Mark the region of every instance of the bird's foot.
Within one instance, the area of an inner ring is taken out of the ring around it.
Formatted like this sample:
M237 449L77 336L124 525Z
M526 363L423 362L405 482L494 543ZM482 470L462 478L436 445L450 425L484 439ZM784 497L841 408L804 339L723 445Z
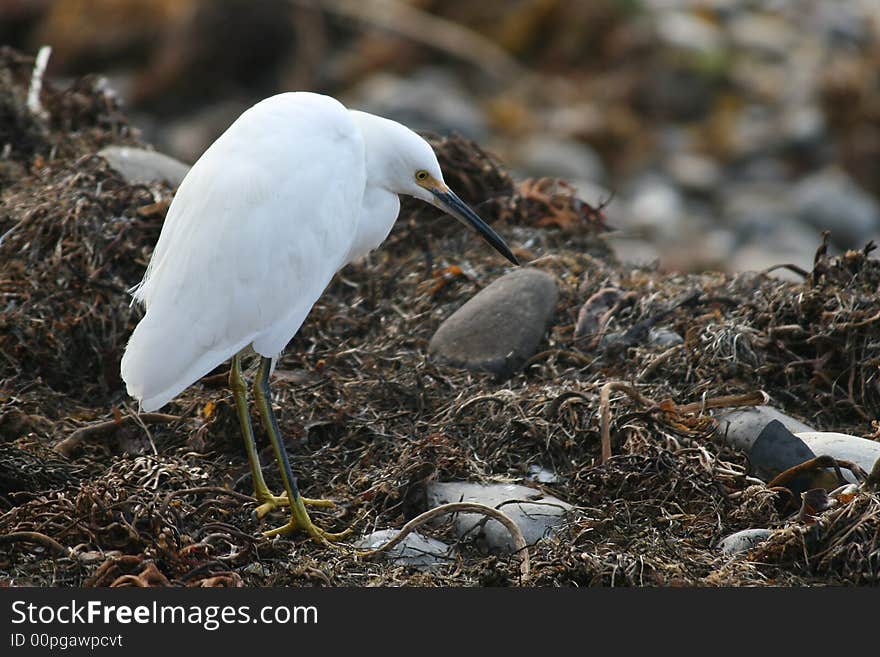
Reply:
M264 532L263 535L268 538L278 535L290 533L296 531L305 531L316 541L323 544L327 544L339 541L345 538L352 532L351 528L339 533L328 532L314 525L305 509L304 504L309 504L318 508L336 506L328 500L310 500L306 498L298 498L292 507L292 515L290 520L286 525ZM287 504L287 498L283 496L284 503Z
M272 495L268 492L264 494L257 494L257 500L259 504L254 511L256 518L261 519L277 508L289 506L289 503L286 492L279 496ZM336 504L332 500L320 499L301 498L304 505L319 508L335 508Z

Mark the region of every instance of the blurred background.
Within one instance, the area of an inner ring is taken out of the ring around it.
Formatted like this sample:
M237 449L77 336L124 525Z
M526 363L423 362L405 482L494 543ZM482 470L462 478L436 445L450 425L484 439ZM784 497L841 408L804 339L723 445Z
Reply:
M822 230L829 229L834 249L860 248L880 235L880 8L879 0L482 0L0 0L0 41L34 54L43 43L53 47L48 73L62 79L97 72L118 95L146 142L190 164L249 104L279 91L298 89L332 94L350 106L395 118L418 130L468 135L497 155L519 178L550 176L570 180L583 199L596 206L614 195L605 212L615 232L608 237L622 260L643 263L658 260L665 270L752 270L789 262L809 270Z

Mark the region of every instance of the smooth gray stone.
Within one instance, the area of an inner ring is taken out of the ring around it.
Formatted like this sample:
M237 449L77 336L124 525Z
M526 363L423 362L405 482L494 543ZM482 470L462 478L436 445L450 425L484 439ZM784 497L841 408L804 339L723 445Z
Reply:
M678 185L686 189L704 193L710 193L720 186L724 178L724 174L719 163L712 158L688 152L675 152L670 154L665 163L665 170Z
M345 94L344 101L346 105L398 121L417 131L426 130L443 134L457 131L472 139L485 140L489 133L486 117L462 83L460 78L449 71L438 67L428 67L415 70L405 77L401 77L387 73L376 73L364 78L359 84Z
M661 327L661 328L651 328L648 335L648 343L654 346L665 347L669 347L684 343L683 337L673 330Z
M880 458L880 443L855 436L834 432L806 431L795 433L817 456L828 455L840 460L852 461L870 473L875 464ZM848 469L841 469L844 478L851 483L859 483Z
M97 153L130 184L146 184L158 182L166 182L173 187L177 187L189 170L189 166L173 158L163 154L138 148L122 146L108 146Z
M520 268L512 271L496 280L469 300L441 324L430 341L429 355L439 362L474 371L486 371L501 377L511 376L520 369L535 352L545 332L556 306L557 288L553 277L537 269Z
M759 528L755 529L748 529L737 532L722 539L718 544L718 548L726 555L733 555L746 552L750 550L768 538L772 535L772 531L768 529Z
M517 157L520 162L519 168L526 176L543 177L548 176L566 179L581 179L600 182L606 179L606 172L600 156L589 146L573 139L541 134L528 137L517 149Z
M531 464L528 469L528 478L533 481L543 484L553 484L558 483L562 480L557 473L553 471L535 464Z
M665 44L675 49L689 50L707 56L712 56L723 49L725 36L719 27L697 14L697 12L671 10L657 13L656 28L658 38Z
M832 167L803 179L793 190L793 203L802 220L820 230L830 229L832 242L846 248L860 248L870 239L877 239L880 234L880 204L845 173L839 169Z
M487 485L465 482L428 483L427 492L428 504L430 508L453 502L475 502L494 508L498 508L515 522L522 532L526 543L530 545L553 532L556 527L562 523L564 514L573 507L559 499L528 487L510 484L491 484ZM489 550L509 553L514 551L514 542L508 530L499 522L477 513L463 513L455 515L454 528L458 537L475 537L478 544Z
M646 342L650 345L662 348L667 348L684 342L683 338L673 330L664 328L652 328L645 333L639 330L618 331L607 333L602 337L599 343L600 349L613 353L622 351Z
M386 552L383 556L386 560L396 565L412 567L422 570L447 563L452 559L450 546L438 540L426 537L415 531L406 536L403 541ZM398 535L400 530L394 529L385 529L373 532L360 539L356 545L359 549L370 550L380 547Z
M728 444L749 454L754 443L767 425L774 420L778 420L791 432L796 434L803 431L812 431L813 428L796 419L789 416L770 406L764 405L746 408L741 408L720 412L716 414L720 422L717 434L724 438Z
M628 217L624 219L624 225L620 228L627 228L645 230L660 240L681 240L683 235L687 235L687 214L686 201L678 187L665 176L653 173L644 175L634 180L630 185L631 190L628 196L627 211Z

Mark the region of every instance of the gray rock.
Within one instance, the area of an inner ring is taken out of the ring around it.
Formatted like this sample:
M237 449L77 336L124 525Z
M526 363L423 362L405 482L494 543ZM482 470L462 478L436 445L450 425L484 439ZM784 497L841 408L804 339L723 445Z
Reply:
M526 541L530 545L550 534L562 522L565 512L573 507L554 497L524 486L508 484L494 484L486 485L464 482L428 483L427 494L429 508L452 502L474 502L498 509L510 517L521 530ZM508 530L496 520L488 520L481 514L464 513L456 515L454 525L456 534L461 537L475 537L478 543L490 550L509 552L514 550L513 540Z
M725 555L731 555L747 552L771 536L772 530L759 528L757 529L748 529L737 532L726 537L719 542L718 547Z
M741 242L731 258L731 271L760 271L779 264L788 263L797 265L809 271L812 267L814 254L821 241L821 232L813 226L797 218L793 206L792 195L784 184L770 182L732 184L725 192L722 202L723 212L726 223L735 228ZM800 281L800 277L786 270L774 270L773 276Z
M787 186L781 182L760 181L758 182L745 182L727 185L722 191L722 210L725 222L733 225L748 238L756 236L763 240L769 235L777 234L776 226L782 222L791 222L791 209Z
M614 354L634 346L638 343L625 331L614 331L603 334L598 346L601 351L608 351Z
M721 32L716 25L694 13L683 11L669 11L659 13L656 23L656 30L660 39L667 44L679 49L695 51L704 55L711 55L719 51L723 45Z
M706 231L702 234L698 247L702 262L706 263L706 268L725 271L730 271L730 259L738 240L735 232L727 228L714 228Z
M784 142L776 117L769 107L757 104L749 104L742 108L731 123L727 136L728 154L738 158L757 158L762 159L779 154ZM758 86L768 86L764 78L767 74L766 69L761 68L749 69L749 75L741 80L743 84Z
M661 327L661 328L651 328L648 335L648 342L652 345L662 347L670 347L684 342L683 337L673 330Z
M528 358L533 355L544 334L555 308L557 297L557 287L553 277L537 269L520 268L512 271L496 280L464 304L440 325L429 344L429 355L438 361L475 371L486 371L501 376L510 376L523 367Z
M842 46L861 47L872 42L872 21L865 12L872 3L821 3L816 6L816 13L813 19L815 27L822 31L828 43L838 48Z
M367 78L347 94L344 102L349 107L363 110L396 120L415 130L426 130L447 134L453 130L473 139L485 139L489 133L486 120L470 94L461 84L458 78L447 71L436 68L423 68L404 78L385 73L374 74Z
M871 472L874 465L880 458L880 443L870 440L846 434L834 432L820 432L808 430L794 433L818 456L825 455L831 456L837 459L851 461L857 464L867 472ZM846 469L840 470L849 483L858 483L857 479Z
M653 233L663 238L680 240L683 233L682 227L686 216L686 210L684 200L677 188L663 177L647 175L636 182L628 207L630 217L627 221L629 227L635 228L639 227L650 228Z
M576 178L571 178L565 181L574 188L576 197L588 203L593 207L597 207L604 204L602 211L608 221L609 225L616 229L618 225L618 221L622 208L617 203L613 202L615 194L607 187L592 180Z
M677 184L691 191L709 194L721 185L723 177L721 166L712 158L692 153L683 153L675 152L670 155L665 163L665 169Z
M781 129L782 133L792 145L812 145L816 144L825 137L826 127L824 115L818 107L793 102L792 107L788 107L783 115Z
M730 181L736 181L746 184L758 185L765 184L775 185L784 188L784 184L789 180L790 174L789 168L783 160L781 154L769 152L773 149L765 149L756 153L749 153L745 161L737 162L732 168L724 173L730 177L726 179L725 189L721 190L728 195L735 194L738 186L730 184ZM788 195L780 199L787 203Z
M755 12L743 12L731 20L727 30L734 45L740 49L751 50L775 57L783 58L790 53L794 42L799 36L798 32L794 30L779 16Z
M880 237L880 204L841 170L832 167L804 179L793 189L793 203L801 219L819 230L831 230L831 241L843 248L861 248L868 240Z
M793 418L770 406L762 405L757 407L742 408L726 411L716 414L720 422L718 431L728 444L747 453L751 451L752 446L765 427L773 420L778 420L791 432L797 434L804 431L812 431L812 428L797 419Z
M553 471L542 467L536 464L531 464L528 469L528 478L533 481L544 484L552 484L560 482L560 477Z
M599 349L609 352L613 354L644 343L647 336L647 344L664 348L683 343L683 339L677 332L663 328L651 328L646 337L644 332L630 330L609 332L603 335L599 343Z
M122 175L129 184L148 184L158 182L166 182L173 187L177 187L189 170L189 166L173 158L163 154L138 148L119 146L110 146L99 151L98 155L104 158L112 168Z
M570 138L562 138L549 135L536 135L527 139L518 147L515 155L519 163L518 167L524 175L539 177L551 176L560 178L601 182L605 180L606 175L604 166L600 157L591 147Z
M415 531L407 535L403 541L383 554L384 558L395 565L413 567L420 570L426 570L449 562L452 558L452 548L443 542L435 539L426 537ZM377 530L357 541L356 547L365 550L372 550L380 547L398 535L400 530L394 529Z
M639 266L648 265L661 260L661 253L655 241L645 237L629 236L623 233L612 233L607 236L606 241L612 248L620 263Z
M242 569L242 572L251 575L261 576L265 576L269 574L268 570L262 563L254 561L250 563Z

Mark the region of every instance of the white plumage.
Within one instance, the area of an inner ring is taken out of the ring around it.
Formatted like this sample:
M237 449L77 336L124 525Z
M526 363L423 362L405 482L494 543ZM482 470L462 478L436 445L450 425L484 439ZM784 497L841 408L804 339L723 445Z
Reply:
M329 98L307 94L286 94L265 100L244 113L199 159L183 181L171 205L147 272L134 297L146 306L146 314L133 333L122 361L122 375L130 393L147 410L157 409L209 371L251 343L260 355L277 355L295 333L337 269L342 266L356 228L365 181L364 138L345 108ZM317 153L332 151L333 158L318 158Z
M260 355L274 359L297 332L312 307L339 268L379 245L388 235L399 211L398 194L408 194L438 205L474 227L509 259L515 260L501 240L445 186L435 154L424 140L402 125L372 115L348 110L333 98L309 93L285 93L266 99L246 111L196 162L176 192L146 274L133 295L147 310L130 338L120 368L128 391L147 411L159 408L212 369L250 345Z
M146 314L134 331L122 359L121 372L129 393L148 411L157 409L218 365L231 358L229 380L247 452L259 517L282 505L291 507L289 523L264 533L269 536L301 529L320 542L339 540L348 533L329 533L313 524L305 505L329 506L327 501L306 500L300 494L271 404L269 378L273 361L297 331L334 274L347 263L365 254L385 240L399 212L399 194L408 194L439 206L473 227L511 262L517 261L500 238L445 185L436 156L426 141L399 123L347 109L333 98L307 93L286 93L264 100L245 112L197 161L182 182L172 202L147 271L133 296L146 307ZM249 345L261 356L253 387L261 422L274 451L284 487L284 496L272 495L263 475L249 412L240 352Z

